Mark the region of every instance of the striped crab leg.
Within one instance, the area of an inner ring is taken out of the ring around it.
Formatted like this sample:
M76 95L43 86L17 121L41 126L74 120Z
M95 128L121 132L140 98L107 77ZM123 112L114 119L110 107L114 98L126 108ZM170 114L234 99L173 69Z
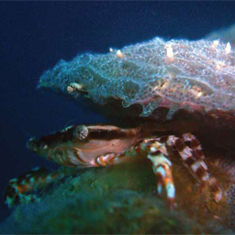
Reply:
M130 161L138 157L146 157L152 162L153 166L153 171L157 178L157 191L160 196L162 193L162 188L166 189L166 193L169 206L172 209L175 205L175 187L173 181L172 173L171 169L172 165L169 159L167 158L168 154L165 144L160 143L155 139L145 139L136 144L134 147L132 147L122 154L108 153L104 155L97 157L92 163L94 167L104 167L112 165L119 164Z
M160 148L156 148L160 145L159 144L158 142L155 142L150 149L149 153L147 157L149 159L150 159L153 165L153 171L155 174L157 178L157 189L158 195L162 195L162 188L164 187L165 189L169 207L171 209L173 209L175 205L175 188L173 180L172 171L171 169L172 165L170 161L166 156L166 149L165 145L160 146ZM154 146L158 145L157 146L157 147Z
M216 202L221 201L222 197L222 192L218 185L217 180L209 174L208 169L204 161L204 155L201 146L199 142L194 135L189 133L182 135L182 138L171 135L166 137L151 139L146 139L141 141L133 147L132 147L123 154L118 154L111 153L101 156L97 157L93 164L96 166L107 166L111 165L125 162L129 158L134 156L137 157L144 156L151 160L153 166L153 170L157 178L157 191L160 196L163 188L165 189L167 198L170 208L174 208L175 194L175 188L173 180L171 168L173 166L168 158L169 154L166 148L170 148L177 151L182 160L184 165L188 168L194 178L203 186L209 186L212 195L212 199ZM189 142L189 146L185 144Z
M35 191L46 186L53 182L62 178L65 176L61 170L58 170L50 173L47 169L36 167L30 171L24 174L23 174L17 178L11 179L5 191L4 196L4 200L6 204L10 207L14 206L18 204L26 204L29 202L34 202L39 200L36 195L30 193L33 191Z
M201 183L202 186L209 186L212 195L212 199L216 202L217 202L221 201L222 197L222 192L219 186L218 185L217 180L209 174L207 165L205 164L204 159L205 158L200 144L199 142L194 135L193 135L189 133L182 135L182 139L172 135L167 137L166 144L168 146L172 148L175 148L177 152L178 152L182 160L184 165L189 169L191 173L197 181ZM185 143L189 142L189 146Z

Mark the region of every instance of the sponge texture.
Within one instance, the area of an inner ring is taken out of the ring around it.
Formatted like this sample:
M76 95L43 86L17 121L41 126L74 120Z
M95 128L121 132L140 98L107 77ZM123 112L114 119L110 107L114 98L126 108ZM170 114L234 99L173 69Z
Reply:
M97 103L102 104L107 102L112 98L121 100L124 107L127 107L133 104L139 104L143 107L142 116L149 116L153 110L159 107L166 107L173 111L183 108L190 110L208 111L212 110L233 111L235 107L235 53L231 48L230 44L223 43L216 40L212 41L206 40L191 41L185 40L175 40L165 41L158 37L149 41L125 47L121 50L110 49L110 52L106 54L93 54L87 53L79 55L71 61L67 62L62 60L51 70L47 71L41 76L38 87L47 87L76 97L82 92L86 92L87 96Z

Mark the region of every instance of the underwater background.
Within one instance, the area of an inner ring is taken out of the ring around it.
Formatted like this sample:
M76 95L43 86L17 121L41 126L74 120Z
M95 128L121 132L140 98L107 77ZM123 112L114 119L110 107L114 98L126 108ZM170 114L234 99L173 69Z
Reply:
M44 135L72 124L108 122L105 118L96 113L84 104L48 91L35 89L39 78L45 70L51 68L61 59L70 60L80 53L88 52L107 53L110 47L120 48L126 45L144 41L157 36L163 37L167 39L176 38L199 39L214 30L227 27L235 23L235 2L180 2L120 2L93 1L89 2L0 2L0 141L1 164L0 171L0 221L5 218L11 213L3 201L3 192L9 180L37 166L44 166L52 169L56 166L26 150L26 142L30 137Z

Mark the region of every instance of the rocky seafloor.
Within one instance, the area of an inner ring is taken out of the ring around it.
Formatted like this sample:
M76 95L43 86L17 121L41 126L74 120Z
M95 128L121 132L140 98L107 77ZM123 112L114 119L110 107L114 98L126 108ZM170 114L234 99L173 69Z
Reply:
M52 187L39 193L41 198L39 202L32 203L25 205L20 205L14 208L10 217L0 224L0 233L22 234L26 233L69 234L67 233L92 234L197 234L203 234L208 233L225 234L234 233L211 216L202 215L200 211L197 207L200 203L193 204L194 199L193 195L189 195L189 189L194 181L187 171L179 165L173 170L178 172L175 177L177 189L178 207L170 211L165 200L157 196L155 191L156 179L152 171L151 165L146 159L129 164L125 164L107 168L93 168L82 170L63 180L55 183ZM192 212L180 208L191 207ZM190 199L185 199L188 194Z

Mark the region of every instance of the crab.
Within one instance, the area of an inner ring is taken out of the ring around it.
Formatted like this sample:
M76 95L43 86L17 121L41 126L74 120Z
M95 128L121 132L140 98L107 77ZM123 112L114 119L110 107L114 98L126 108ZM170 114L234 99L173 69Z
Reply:
M175 202L175 188L172 173L172 164L169 157L172 152L178 153L184 164L195 178L202 184L206 185L210 188L213 199L217 202L221 201L222 194L215 178L209 174L206 164L203 160L204 156L199 143L195 136L189 133L183 134L181 138L171 135L162 137L158 137L153 133L157 130L147 128L143 126L135 128L120 128L116 126L106 125L74 125L53 134L39 138L34 138L30 139L27 145L30 150L38 154L63 166L79 168L84 167L106 167L127 162L131 162L137 158L148 158L152 163L153 171L157 178L157 191L160 196L165 188L169 207L173 209ZM6 191L6 200L8 205L11 206L17 202L32 198L27 193L33 189L39 188L48 184L54 180L65 176L54 171L52 174L37 169L29 172L25 176L11 180Z
M41 78L38 87L44 87L65 93L75 98L83 96L103 105L117 118L119 123L123 120L135 123L129 127L105 124L89 125L74 125L49 135L30 139L27 145L30 150L44 157L61 165L74 168L105 167L134 161L139 158L147 158L152 164L153 171L156 176L158 196L165 192L169 207L173 209L176 205L175 200L177 193L172 172L172 157L179 157L183 164L199 184L201 190L208 189L214 202L220 204L224 195L217 179L210 173L200 144L195 134L205 141L226 149L233 148L233 139L235 131L234 103L235 103L234 78L235 54L232 50L230 44L202 40L191 42L184 40L173 40L166 42L158 37L151 41L126 47L121 50L110 49L109 53L104 55L82 54L70 62L61 61L53 70L45 72ZM9 206L35 198L28 192L42 187L65 176L62 171L49 173L39 169L35 169L30 172L10 181L5 194L5 200ZM115 100L124 107L124 119L118 118L119 108Z

